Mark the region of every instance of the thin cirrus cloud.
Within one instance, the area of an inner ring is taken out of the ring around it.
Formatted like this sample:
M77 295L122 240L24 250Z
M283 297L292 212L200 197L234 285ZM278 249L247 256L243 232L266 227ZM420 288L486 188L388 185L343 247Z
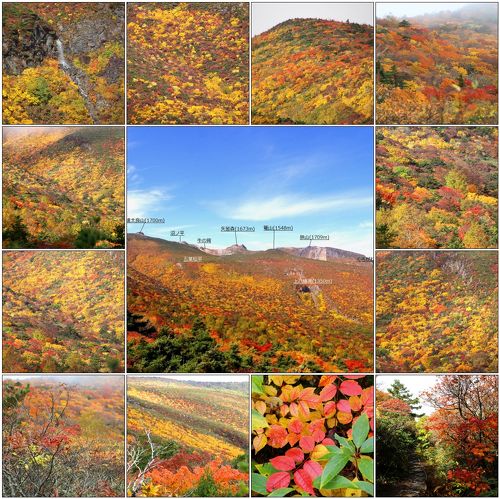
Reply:
M341 196L305 197L291 194L277 196L267 199L250 199L234 205L226 202L219 202L207 203L207 206L212 208L218 215L234 220L246 220L261 221L272 220L281 217L289 217L311 215L309 214L332 211L342 211L348 209L366 207L372 205L373 201L371 196L352 194Z
M174 197L165 189L155 188L157 189L145 190L129 190L127 200L127 217L150 217L155 214L159 206L161 207L164 202L171 200Z

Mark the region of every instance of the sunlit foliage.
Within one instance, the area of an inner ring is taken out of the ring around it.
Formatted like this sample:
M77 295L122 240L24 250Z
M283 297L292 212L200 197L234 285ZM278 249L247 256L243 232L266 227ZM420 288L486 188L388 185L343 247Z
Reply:
M207 254L187 245L129 234L128 245L128 309L130 316L128 331L129 368L137 372L262 372L297 371L314 372L369 371L372 360L372 266L371 262L343 261L321 261L291 256L280 250L221 257ZM331 284L315 285L303 291L294 282L301 276L331 280ZM201 256L202 262L184 262L184 256Z
M4 128L3 149L3 248L124 248L124 131L120 128L75 128L71 127L23 128Z
M377 248L497 248L498 230L497 218L498 196L498 172L497 129L487 127L433 128L425 127L383 127L377 129L376 163L377 167Z
M248 4L238 3L167 3L128 3L128 121L133 124L155 123L160 124L248 124Z
M382 372L495 372L497 368L498 316L498 270L497 253L493 251L445 251L441 252L385 251L377 253L377 369Z
M77 252L73 251L10 251L3 254L3 371L9 372L123 372L124 338L124 256L122 252L102 251Z
M292 19L252 38L252 122L258 124L274 123L297 124L360 124L373 122L373 26L316 19Z
M128 384L128 478L129 495L174 497L178 496L197 497L224 496L228 497L248 495L248 383L211 383L208 376L205 382L181 382L166 378L130 377Z

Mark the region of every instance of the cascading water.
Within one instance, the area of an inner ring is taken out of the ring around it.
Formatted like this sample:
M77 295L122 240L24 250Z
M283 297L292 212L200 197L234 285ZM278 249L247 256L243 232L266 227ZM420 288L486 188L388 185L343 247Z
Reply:
M64 54L64 50L63 45L60 39L56 39L56 45L58 57L58 61L60 65L61 65L64 70L69 69L69 65L66 60Z
M96 115L94 107L88 96L88 92L84 89L88 88L88 82L84 73L75 67L66 60L64 53L64 49L62 41L60 39L56 39L56 46L59 65L62 69L71 79L76 85L80 94L83 98L87 109L94 123L96 122Z

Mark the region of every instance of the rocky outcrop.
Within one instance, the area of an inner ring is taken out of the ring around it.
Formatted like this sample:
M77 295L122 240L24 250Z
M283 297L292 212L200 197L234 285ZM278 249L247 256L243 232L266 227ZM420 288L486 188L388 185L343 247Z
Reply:
M56 27L58 36L64 44L67 55L85 56L90 52L97 49L107 42L111 41L124 43L124 16L125 16L123 4L115 3L97 3L93 5L95 14L91 17L82 19L74 23L58 23Z
M8 36L4 34L2 43L3 65L3 69L6 74L15 75L20 75L27 67L37 67L48 56L54 57L56 53L56 48L55 43L57 36L54 30L40 19L36 14L27 12L19 18L19 22L13 25L6 25L3 30L8 31Z

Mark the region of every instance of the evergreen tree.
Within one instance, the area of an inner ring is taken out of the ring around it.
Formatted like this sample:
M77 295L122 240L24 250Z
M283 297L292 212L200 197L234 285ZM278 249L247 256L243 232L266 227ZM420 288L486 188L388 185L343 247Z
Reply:
M388 391L393 397L406 402L410 406L413 411L417 411L422 408L419 398L413 396L406 386L397 379L396 379L388 389ZM421 415L413 414L415 416L419 416Z

